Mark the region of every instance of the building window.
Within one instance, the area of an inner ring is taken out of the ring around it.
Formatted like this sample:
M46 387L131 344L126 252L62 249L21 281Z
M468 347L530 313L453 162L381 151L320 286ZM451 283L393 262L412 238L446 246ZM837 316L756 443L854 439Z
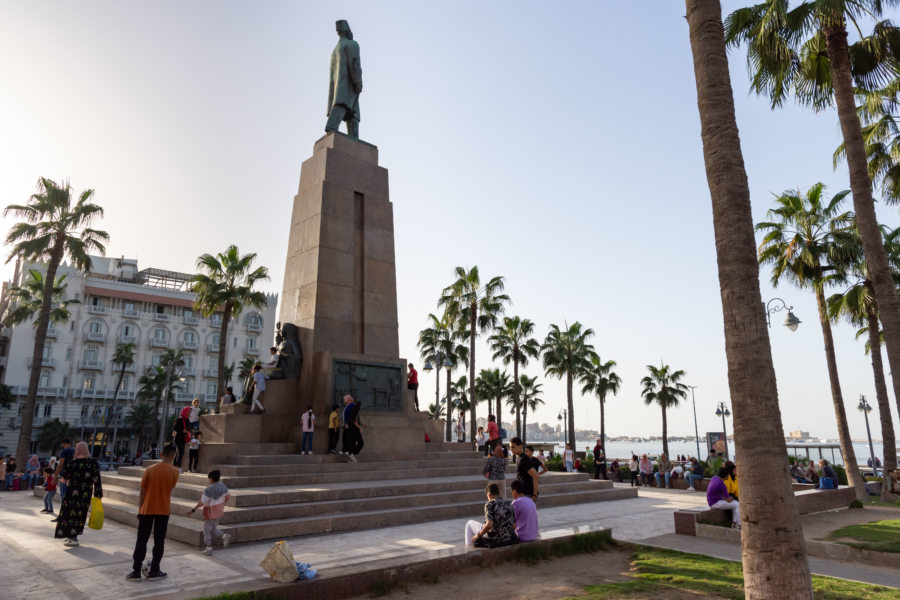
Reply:
M64 376L62 381L62 385L63 387L67 387L68 383L68 376Z
M152 365L155 367L159 367L161 362L161 360L163 353L160 351L154 351L152 357Z
M133 311L135 310L133 302L125 302L124 305L124 309L127 311Z
M212 333L210 337L210 344L217 346L220 344L220 334L218 333Z
M41 372L39 383L39 387L46 388L50 386L50 372L45 370Z
M45 417L49 417L52 415L52 411L53 405L51 404L45 404L44 407L43 416Z
M252 326L258 326L261 324L259 315L257 313L253 313L248 316L248 318L247 323Z
M233 347L235 348L237 347L237 343L238 341L237 337L234 337L233 340Z
M70 331L74 331L75 327L75 323L74 320L72 321L70 321Z
M95 389L95 376L92 374L85 374L83 380L83 384L82 386L84 390L91 391Z
M125 392L129 391L130 386L131 382L131 377L129 376L125 376L122 381L121 390Z
M83 360L88 361L97 361L98 353L99 348L95 345L88 345L85 349L84 356Z
M92 320L89 324L89 333L102 333L102 325L100 321L96 320Z
M194 358L193 354L189 353L183 355L184 367L187 368L193 368Z
M67 347L66 352L66 360L71 360L72 349L71 347Z
M39 415L40 404L35 404L34 411L34 417L38 417Z
M166 329L162 327L157 327L154 331L154 338L158 340L164 340L168 338L168 333Z
M206 394L213 395L217 394L216 393L216 389L217 385L216 383L207 383L206 390Z
M216 356L210 356L209 361L209 369L214 372L216 372L218 367L218 357Z
M126 323L122 327L122 336L135 336L135 329L134 325Z
M193 343L195 340L195 332L190 330L184 332L184 341L188 343Z
M247 348L251 350L253 350L257 348L257 337L255 336L250 336L247 340Z
M91 304L94 306L99 306L101 305L100 298L98 297L92 297L91 300Z
M42 360L50 360L52 352L52 342L45 342L42 355Z
M159 304L158 303L155 307L156 310L155 310L157 314L164 314L164 306Z
M190 309L185 308L183 311L183 316L188 318L192 318L193 316L193 311Z

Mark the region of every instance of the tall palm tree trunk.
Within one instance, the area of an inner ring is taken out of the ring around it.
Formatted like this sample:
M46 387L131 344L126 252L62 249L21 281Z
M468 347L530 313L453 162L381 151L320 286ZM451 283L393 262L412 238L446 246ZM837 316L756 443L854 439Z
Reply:
M476 433L476 411L477 399L475 389L475 348L477 315L477 305L472 305L471 310L470 335L470 360L469 369L470 373L469 388L470 410L470 422L469 426L470 434L469 440L474 441Z
M217 364L217 392L216 399L220 398L224 394L226 382L225 381L225 369L227 345L227 331L233 308L232 302L228 301L225 305L220 330L219 350Z
M39 384L44 348L49 321L55 277L64 252L64 236L57 236L45 276L41 308L39 312L32 358L28 389L22 413L22 422L16 450L16 459L18 465L25 465L29 457L32 438L32 430L34 422L34 410Z
M824 341L830 385L838 429L840 446L849 485L855 488L857 499L863 502L868 502L868 493L865 487L865 483L859 470L851 437L838 374L832 331L827 312L823 287L817 284L815 288L815 293Z
M719 0L685 0L694 67L706 171L712 202L730 392L734 417L735 450L742 482L741 501L742 528L741 533L744 591L748 600L814 600L805 544L788 469L788 461L766 322L759 284L759 271L750 196L737 127Z
M440 401L439 386L440 388L441 361L438 353L436 360L435 370L436 374L435 405L436 409L435 413L436 419L441 405ZM448 411L449 409L449 402L448 404Z
M600 397L600 401L601 421L600 428L601 442L603 446L605 454L606 448L605 423L605 392Z
M514 356L513 362L514 382L514 402L516 414L516 432L518 437L523 437L521 417L520 394L520 390L518 370L518 358Z
M522 416L522 429L519 435L523 442L523 446L527 444L527 433L526 435L527 427L527 417L528 407L527 401L523 407Z
M876 398L878 403L882 432L884 468L881 496L883 500L888 501L893 500L889 472L897 468L897 457L895 437L888 394L884 374L884 369L881 355L879 321L877 312L874 307L870 307L868 317L868 332L871 357L875 382Z
M446 369L446 413L445 417L446 437L447 442L451 439L451 433L450 424L451 420L450 415L452 411L451 382L451 373L450 369Z
M125 364L123 363L117 383L114 392L112 407L112 419L116 420L113 426L113 433L112 452L115 453L117 438L118 420L116 416L117 401L122 382L125 375ZM109 437L109 426L107 426L106 436Z
M865 148L856 106L845 24L823 28L825 35L837 110L845 147L856 220L866 259L869 274L877 301L880 319L882 324L895 397L900 403L900 305L876 216Z
M666 408L665 404L661 404L662 416L662 441L663 453L668 457L669 453L668 449L667 436L667 415Z
M567 393L568 421L567 425L568 433L568 440L573 451L575 450L575 430L574 421L573 398L573 375L571 371L567 371Z

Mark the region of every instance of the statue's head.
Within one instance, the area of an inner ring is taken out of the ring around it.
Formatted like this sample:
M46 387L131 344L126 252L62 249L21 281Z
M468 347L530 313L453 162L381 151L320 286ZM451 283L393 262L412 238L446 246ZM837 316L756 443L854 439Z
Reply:
M339 37L346 38L351 40L353 39L353 35L347 20L337 20L336 23L336 30Z

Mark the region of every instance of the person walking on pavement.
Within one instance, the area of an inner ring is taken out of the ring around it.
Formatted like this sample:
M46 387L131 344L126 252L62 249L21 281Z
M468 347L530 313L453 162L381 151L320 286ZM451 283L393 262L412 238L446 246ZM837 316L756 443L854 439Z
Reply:
M163 579L167 574L160 569L164 552L165 540L170 512L170 501L171 493L179 479L179 469L172 465L177 452L173 445L169 444L164 447L161 455L162 461L145 469L140 484L139 508L137 537L133 557L133 569L125 578L131 582L141 582L141 567L146 554L147 545L152 531L154 540L150 570L147 580Z
M599 438L593 450L595 469L594 479L600 479L602 474L602 479L607 480L606 463L606 459L605 454L601 440Z
M99 464L95 459L91 458L88 445L84 442L78 442L74 452L74 458L71 462L67 460L60 477L67 482L68 489L65 498L62 502L55 532L55 538L65 538L65 546L79 546L78 536L83 532L92 497L103 498Z

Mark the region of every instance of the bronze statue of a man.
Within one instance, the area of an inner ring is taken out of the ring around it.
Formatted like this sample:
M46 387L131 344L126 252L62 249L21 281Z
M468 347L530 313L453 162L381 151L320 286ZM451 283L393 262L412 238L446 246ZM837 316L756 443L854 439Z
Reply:
M354 41L348 22L340 19L335 25L339 40L331 55L328 107L328 118L325 128L326 132L337 131L342 120L346 121L348 136L355 139L359 138L358 124L360 119L359 104L359 95L362 90L362 73L358 43Z

